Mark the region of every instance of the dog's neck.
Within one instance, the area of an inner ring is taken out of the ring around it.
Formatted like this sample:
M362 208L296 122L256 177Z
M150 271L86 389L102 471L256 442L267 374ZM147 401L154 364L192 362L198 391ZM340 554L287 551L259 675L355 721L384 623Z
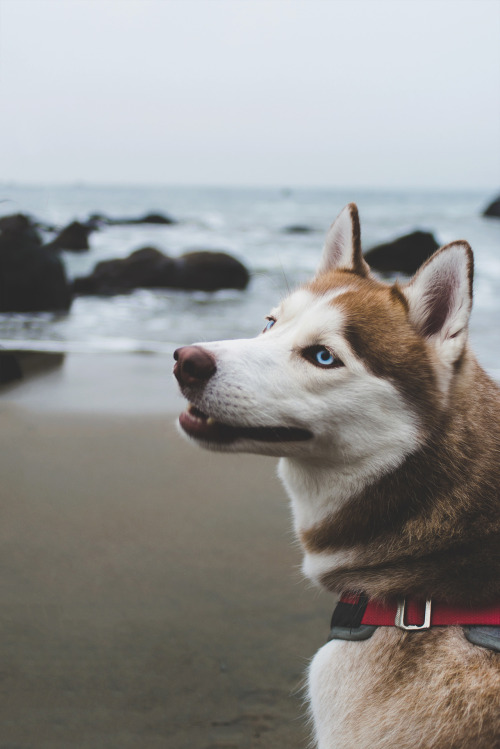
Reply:
M500 401L498 388L491 382L475 362L469 367L474 378L467 377L466 388L458 384L439 425L418 450L402 459L399 465L381 476L370 475L370 463L352 470L285 459L280 464L280 474L291 498L296 530L305 551L303 570L309 578L335 592L358 591L380 598L396 595L434 596L447 601L487 601L500 594L500 538L499 497Z

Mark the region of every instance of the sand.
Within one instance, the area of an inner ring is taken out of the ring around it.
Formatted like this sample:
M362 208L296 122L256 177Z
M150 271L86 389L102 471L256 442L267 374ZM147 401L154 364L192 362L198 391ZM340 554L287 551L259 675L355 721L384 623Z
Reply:
M167 356L69 355L62 367L0 391L1 522L0 527L0 749L136 748L209 749L294 749L307 746L309 737L300 687L308 660L325 640L334 600L308 586L299 572L300 553L294 542L286 496L275 475L276 461L262 457L217 455L198 450L179 438L173 423L181 401L170 376L171 362Z

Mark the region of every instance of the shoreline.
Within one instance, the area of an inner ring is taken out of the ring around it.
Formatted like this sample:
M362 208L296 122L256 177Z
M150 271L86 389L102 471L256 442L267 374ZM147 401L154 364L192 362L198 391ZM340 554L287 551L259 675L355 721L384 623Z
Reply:
M309 739L300 687L308 661L326 638L334 598L312 589L299 573L300 553L294 542L286 496L275 474L276 460L250 456L221 455L196 449L176 434L175 415L184 406L171 375L170 356L69 354L62 366L0 389L0 449L3 520L0 530L0 586L3 604L0 619L3 704L0 737L2 742L34 749L96 748L251 749L300 749Z
M85 413L102 414L110 413L134 415L156 414L173 415L183 409L184 400L178 392L172 373L173 359L172 354L101 353L97 354L77 353L64 354L41 352L18 352L34 358L42 357L44 361L33 374L28 370L25 377L0 388L0 403L14 404L19 407L57 414L81 414Z

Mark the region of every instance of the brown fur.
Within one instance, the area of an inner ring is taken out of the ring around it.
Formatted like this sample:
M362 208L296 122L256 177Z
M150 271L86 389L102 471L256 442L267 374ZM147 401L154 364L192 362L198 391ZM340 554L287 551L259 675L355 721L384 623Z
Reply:
M361 232L359 216L356 204L352 203L348 205L352 227L352 242L354 251L353 255L354 259L354 272L362 276L368 275L369 269L363 258L361 248Z
M413 749L418 746L427 749L493 749L500 745L500 719L498 707L498 693L500 689L500 674L497 655L488 650L471 645L459 627L436 628L424 633L407 633L394 628L381 627L377 630L370 640L343 644L343 659L333 671L327 668L318 674L318 687L339 700L332 746L369 749ZM321 720L321 704L315 706Z
M409 322L406 300L397 286L389 287L374 280L335 271L314 280L309 288L319 295L335 287L348 286L348 291L331 301L342 309L346 317L345 335L353 350L376 375L391 380L420 417L423 446L396 470L384 476L319 525L304 531L300 538L308 551L335 551L354 547L360 552L358 565L335 570L324 576L322 582L332 591L354 590L365 591L369 596L416 595L456 602L490 603L500 598L500 391L481 368L467 347L455 363L447 397L440 394L434 354L427 341Z
M353 270L333 270L315 279L307 288L321 296L334 289L347 289L330 301L343 311L345 338L355 354L374 375L393 383L419 421L420 448L393 471L382 476L315 526L302 529L299 535L306 552L355 552L350 563L348 553L344 566L334 567L320 578L323 585L334 592L356 591L377 599L401 597L429 598L465 606L500 603L500 388L484 373L466 344L443 378L443 365L428 338L440 330L448 314L449 298L440 297L441 289L429 290L427 299L432 312L419 330L414 324L405 292L397 283L390 287L355 271L359 248L354 247ZM395 627L380 627L367 642L342 642L341 651L322 662L321 650L311 668L311 705L320 746L413 749L490 749L500 746L500 654L469 644L461 627L439 627L423 632L403 632ZM467 245L469 290L472 294L472 255Z

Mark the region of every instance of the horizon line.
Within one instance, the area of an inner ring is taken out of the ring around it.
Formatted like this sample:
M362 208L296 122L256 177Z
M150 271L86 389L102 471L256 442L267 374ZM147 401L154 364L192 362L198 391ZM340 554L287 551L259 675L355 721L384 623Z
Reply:
M276 190L283 192L297 190L322 190L343 191L348 190L361 192L366 191L384 192L403 191L428 192L438 191L457 192L493 192L500 193L500 186L480 185L461 186L453 185L381 185L319 184L307 183L303 184L283 183L232 183L228 182L214 183L202 182L198 183L190 182L161 182L157 181L145 182L123 182L93 181L80 179L70 180L41 181L35 180L25 181L5 178L0 180L0 190L10 187L23 188L67 188L138 189L193 189Z

